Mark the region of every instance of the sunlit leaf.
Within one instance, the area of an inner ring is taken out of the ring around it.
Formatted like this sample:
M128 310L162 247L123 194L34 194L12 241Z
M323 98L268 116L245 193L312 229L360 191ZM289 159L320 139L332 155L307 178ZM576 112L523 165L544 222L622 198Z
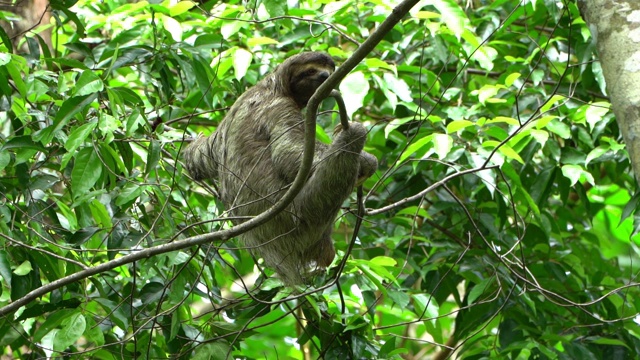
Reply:
M17 268L13 270L13 273L17 275L22 276L26 275L33 270L33 269L30 262L29 261L25 261L17 267Z
M510 86L514 84L514 82L522 75L519 73L512 73L505 78L505 84L506 86Z
M441 15L437 13L428 11L417 11L414 16L419 19L435 19L440 17Z
M549 135L547 131L532 129L530 131L531 136L542 146L544 146L546 142L549 138Z
M370 260L370 263L375 264L380 266L391 267L396 266L398 262L394 259L389 257L383 256L378 256Z
M565 101L566 99L564 96L555 94L549 100L548 99L540 109L540 113L545 113L550 110L550 109L561 101Z
M600 157L606 153L610 150L608 146L600 146L590 151L586 158L585 163L585 165L588 165L591 161Z
M254 37L247 40L247 46L251 48L258 46L276 44L278 43L278 41L274 39L267 37Z
M393 73L397 75L397 71L396 67L388 63L377 58L368 58L364 60L366 65L369 69L374 69L378 68L385 69L393 71Z
M451 134L463 129L474 125L474 123L468 120L455 120L447 124L447 133Z
M588 182L593 185L595 182L593 176L589 173L584 170L581 166L577 165L563 165L562 168L562 172L564 176L570 179L572 186L576 184L578 181L583 180Z
M598 122L602 121L605 115L609 112L609 108L610 104L603 102L597 102L589 105L585 113L586 121L593 130L598 123Z
M170 15L174 17L182 14L188 11L193 8L197 4L191 1L183 1L185 0L177 2L169 7Z
M353 113L363 106L364 99L369 91L369 84L364 74L359 71L349 73L340 85L340 91L345 99L349 99L345 102L347 113L350 119L353 117Z
M429 135L419 139L408 146L406 150L402 154L399 159L399 163L401 163L411 156L416 155L414 154L420 150L423 150L423 148L428 149L428 145L432 142L433 135Z
M181 41L183 37L183 30L181 24L175 19L171 17L163 17L162 19L164 26L164 27L171 35L174 41Z
M241 79L245 76L248 69L251 64L253 58L253 54L246 50L241 48L237 48L234 53L233 60L234 58L233 65L236 79Z
M390 90L403 101L407 101L408 102L412 101L411 91L408 86L404 80L400 79L389 73L384 73L383 78L387 84Z
M466 25L469 21L465 13L455 1L451 0L428 0L426 3L435 7L441 14L441 19L454 34L459 38L464 30Z
M516 151L508 145L504 144L499 147L499 152L505 156L506 157L510 159L516 160L522 164L524 164L524 161Z
M446 134L441 134L435 133L437 134L433 134L432 141L433 141L434 149L436 153L440 159L444 159L449 153L453 145L453 141L452 137Z

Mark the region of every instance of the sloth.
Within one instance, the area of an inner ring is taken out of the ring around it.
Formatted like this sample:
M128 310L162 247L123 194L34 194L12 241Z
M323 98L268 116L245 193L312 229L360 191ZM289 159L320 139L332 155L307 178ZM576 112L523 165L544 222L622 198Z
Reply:
M302 110L316 90L336 68L330 55L318 52L304 52L287 59L274 70L238 98L212 136L198 138L187 147L184 155L185 167L195 180L212 179L218 183L219 195L228 213L238 219L231 222L238 224L265 211L283 196L295 178L302 160L304 144L304 117ZM342 204L349 197L354 187L375 173L378 159L363 150L367 132L361 124L351 121L349 128L336 127L333 143L329 145L316 141L312 170L303 188L288 207L269 221L239 236L243 244L255 255L261 256L267 266L273 268L286 285L303 284L311 270L329 267L336 255L331 237L333 224Z

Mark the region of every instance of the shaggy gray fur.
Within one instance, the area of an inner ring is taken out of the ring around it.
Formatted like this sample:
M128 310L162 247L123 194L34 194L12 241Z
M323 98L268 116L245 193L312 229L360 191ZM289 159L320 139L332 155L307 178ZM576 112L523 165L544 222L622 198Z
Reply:
M214 179L218 181L221 199L231 216L255 216L265 211L284 194L296 176L301 160L304 144L304 117L301 111L317 88L335 69L334 61L325 53L307 52L288 58L270 74L240 96L212 136L195 140L185 151L185 165L195 179ZM304 283L305 276L312 267L327 267L333 260L335 252L331 237L332 225L341 206L356 184L371 176L377 168L377 161L374 156L363 151L367 131L361 124L352 122L348 130L337 129L331 146L316 142L313 169L306 184L289 207L268 222L240 236L243 244L256 254L263 257L267 265L275 269L285 283L289 285Z

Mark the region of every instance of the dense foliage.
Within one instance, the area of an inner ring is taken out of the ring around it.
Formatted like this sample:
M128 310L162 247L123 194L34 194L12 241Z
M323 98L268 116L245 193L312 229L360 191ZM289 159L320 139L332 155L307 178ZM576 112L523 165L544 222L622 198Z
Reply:
M446 349L455 349L458 358L627 359L640 353L638 259L635 183L609 102L590 34L573 2L527 0L472 1L430 0L413 10L340 85L350 116L371 128L366 148L380 160L380 171L363 185L367 214L350 250L357 206L355 194L336 224L334 238L339 255L332 268L316 277L313 288L284 288L268 268L259 270L249 252L233 239L170 252L118 266L57 288L0 318L0 345L8 356L30 358L67 354L73 358L239 358L412 359L449 355ZM341 64L393 10L389 2L325 1L129 2L117 0L69 2L53 0L53 51L39 47L37 31L26 34L27 53L12 55L5 35L0 63L0 306L5 306L41 286L144 249L229 227L212 183L194 183L184 171L179 154L187 138L212 133L236 98L286 57L303 50L326 51ZM318 137L327 142L338 119L335 112L325 111L319 116ZM327 99L323 110L332 110L334 103ZM324 289L336 275L340 281Z

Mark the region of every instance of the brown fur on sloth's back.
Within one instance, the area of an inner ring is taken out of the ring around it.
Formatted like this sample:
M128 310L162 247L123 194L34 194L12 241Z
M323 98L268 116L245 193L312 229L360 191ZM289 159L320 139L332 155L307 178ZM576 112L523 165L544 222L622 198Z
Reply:
M304 144L304 118L301 111L317 88L335 70L333 60L325 53L307 52L289 58L263 79L239 97L213 136L206 138L199 138L185 150L185 165L195 179L212 178L218 180L221 200L232 216L255 216L265 211L284 194L295 177L300 165ZM330 235L333 223L341 205L351 192L358 178L369 177L375 172L377 165L375 157L362 151L366 135L365 127L353 122L347 131L339 131L330 147L317 141L314 157L314 165L308 181L289 207L268 222L240 236L245 246L264 258L267 265L275 269L286 284L301 284L310 265L326 268L336 256Z

